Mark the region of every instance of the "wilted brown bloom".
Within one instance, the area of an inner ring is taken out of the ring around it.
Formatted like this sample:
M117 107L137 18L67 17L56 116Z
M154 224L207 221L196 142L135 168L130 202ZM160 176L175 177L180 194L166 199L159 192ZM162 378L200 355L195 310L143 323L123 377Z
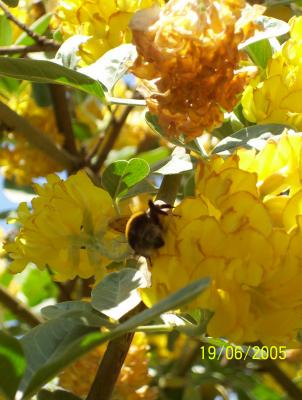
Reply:
M237 71L241 57L237 46L246 36L252 33L252 20L255 16L256 11L244 13L245 0L170 0L163 9L155 6L151 8L139 11L135 14L130 24L133 34L133 38L138 50L138 57L132 69L133 73L143 80L147 96L147 103L150 111L158 116L160 124L169 136L178 136L182 133L189 137L201 136L203 129L210 129L220 124L223 120L223 109L231 111L237 101L237 96L242 90L248 76L246 72Z

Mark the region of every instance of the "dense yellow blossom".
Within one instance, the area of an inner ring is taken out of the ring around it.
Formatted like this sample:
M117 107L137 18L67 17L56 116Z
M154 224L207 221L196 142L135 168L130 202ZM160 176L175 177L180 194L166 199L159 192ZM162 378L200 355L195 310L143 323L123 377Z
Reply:
M151 112L158 115L160 124L169 136L178 136L183 133L189 137L200 136L205 129L209 130L223 122L223 109L231 111L238 100L237 95L241 93L248 76L245 72L237 71L242 57L238 50L238 45L246 35L251 34L251 19L255 18L254 9L244 17L245 0L226 1L222 0L217 1L199 0L170 0L162 10L158 7L140 11L135 14L130 24L139 56L131 70L137 76L143 79L144 89L147 96L147 104Z
M14 178L18 184L26 184L31 183L33 178L44 176L50 173L62 170L62 166L29 143L16 131L5 133L0 150L0 165L2 168L2 172L6 177L10 179ZM11 108L20 115L28 120L28 122L38 129L44 134L50 137L56 144L61 145L63 142L63 137L58 131L55 118L54 113L51 107L39 107L35 102L31 96L30 88L30 84L26 84L17 95L9 97L0 96L1 101L3 101Z
M54 25L59 27L62 34L65 39L77 34L91 36L88 41L81 45L79 53L85 63L90 64L109 50L122 44L131 42L131 33L128 24L134 12L150 6L155 2L159 5L160 1L154 0L111 0L101 1L95 0L60 0L55 12Z
M302 17L295 17L290 20L290 39L283 45L282 50L274 54L263 74L259 74L246 88L242 98L243 111L245 116L249 121L263 124L266 123L281 123L286 124L301 130L302 128L302 108L300 99L302 91Z
M157 399L157 391L149 386L151 378L148 372L148 345L145 335L140 333L136 333L124 363L113 394L112 400L153 400ZM63 372L60 377L60 384L63 388L71 391L77 395L86 398L98 367L99 362L105 351L107 346L103 345L92 351L74 363Z
M109 194L102 189L95 186L84 172L80 171L76 175L70 176L65 182L55 175L48 176L46 185L34 185L38 196L32 200L32 211L25 203L21 203L18 209L18 216L15 220L22 226L14 242L5 244L5 249L13 260L10 268L12 272L21 272L29 262L33 262L41 269L48 265L55 273L55 279L62 280L72 279L77 275L83 278L88 278L94 275L99 278L104 274L106 265L112 260L123 259L128 253L128 246L123 236L108 226L110 220L116 215Z
M143 290L143 297L147 302L152 303L196 279L207 276L211 277L211 287L191 305L206 308L216 312L208 325L208 332L211 336L224 337L237 343L261 340L266 344L277 343L290 345L294 343L298 330L302 328L302 294L300 289L302 284L302 212L298 206L288 206L301 191L300 170L302 143L300 135L288 135L284 133L278 144L270 140L258 155L248 150L241 150L225 159L215 155L211 160L200 162L196 176L196 197L183 200L175 209L175 216L162 216L165 232L165 244L152 258L152 288ZM284 207L267 207L267 203L273 199L278 200L278 196L288 204ZM276 179L277 184L270 185L279 174L285 173L286 187L284 180Z

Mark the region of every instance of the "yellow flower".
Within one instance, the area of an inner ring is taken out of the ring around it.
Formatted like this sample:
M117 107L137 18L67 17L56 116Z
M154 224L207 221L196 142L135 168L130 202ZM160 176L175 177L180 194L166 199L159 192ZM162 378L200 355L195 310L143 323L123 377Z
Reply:
M246 118L250 121L262 124L269 123L281 123L286 124L301 130L302 128L302 109L300 99L302 92L302 46L301 42L302 36L302 17L295 17L290 20L290 38L284 45L281 51L275 53L269 62L264 75L260 74L250 84L245 90L242 98L243 112Z
M280 224L276 224L276 216L267 205L267 201L280 197L290 204L301 191L301 183L297 178L300 153L302 148L301 137L283 134L278 143L270 141L258 155L248 150L238 150L237 153L225 159L216 155L210 161L201 161L196 174L196 197L183 200L172 212L177 216L163 216L162 221L165 233L165 245L155 253L152 259L152 288L143 290L143 298L149 305L196 279L207 276L211 278L211 284L208 290L192 303L190 307L200 307L212 310L214 314L208 326L208 334L217 337L224 337L236 343L260 341L266 344L294 345L297 333L302 326L302 294L300 288L302 284L302 210L297 206L288 211L288 206L278 209ZM284 188L284 182L278 185L268 185L274 176L283 171L286 166L287 192L281 194ZM291 220L286 214L290 213Z
M105 266L112 260L122 260L128 253L128 246L123 235L109 227L110 220L116 215L109 194L104 190L93 185L85 172L81 171L64 181L55 175L48 176L46 185L34 185L38 196L32 200L32 210L24 203L20 204L16 221L21 224L21 229L14 242L5 244L5 249L13 260L10 268L13 273L22 271L29 262L35 263L42 270L47 264L55 273L55 279L61 281L74 278L78 275L83 278L95 276L99 279L105 272Z
M55 12L55 17L53 21L54 26L58 26L65 40L66 39L76 34L91 36L81 47L79 54L86 64L90 64L109 50L122 44L131 42L131 33L128 24L134 12L150 6L155 2L160 5L161 0L108 0L101 2L94 0L60 0Z
M62 170L62 166L29 143L17 132L5 132L0 151L0 165L2 168L2 173L9 179L15 179L18 184L27 184L31 183L33 178L44 176L50 173ZM31 96L30 89L30 85L26 84L18 95L7 98L0 96L1 101L3 101L16 112L29 121L32 125L38 129L44 134L48 136L58 145L62 145L64 138L58 131L54 114L51 107L39 107L34 101Z
M234 1L182 0L170 0L162 10L155 7L137 12L134 16L130 25L139 56L131 70L137 76L142 79L147 97L147 104L151 112L158 116L160 124L168 135L177 136L184 134L189 137L200 136L203 130L212 128L221 124L223 120L223 109L231 111L237 102L237 95L242 91L248 77L247 73L238 71L241 56L238 50L238 45L246 35L251 35L251 19L255 17L254 8L248 17L241 16L245 5L245 0Z
M151 378L148 372L148 345L145 335L141 333L136 333L124 363L113 394L112 400L153 400L157 399L157 394L156 389L149 386ZM60 377L60 384L63 388L71 391L77 395L86 398L95 375L101 358L103 357L106 347L104 345L97 348L75 362L62 373Z

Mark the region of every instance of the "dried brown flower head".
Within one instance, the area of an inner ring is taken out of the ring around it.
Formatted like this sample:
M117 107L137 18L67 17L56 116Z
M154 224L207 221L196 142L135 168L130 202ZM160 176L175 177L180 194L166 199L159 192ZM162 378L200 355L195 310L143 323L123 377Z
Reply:
M183 133L188 137L200 136L205 129L210 129L220 124L223 119L223 109L231 111L237 101L237 95L242 91L248 76L246 72L237 71L242 56L238 50L238 44L245 38L246 34L251 34L252 20L255 16L255 12L249 12L247 18L242 18L242 11L245 6L245 0L170 0L162 9L157 6L136 12L130 24L133 34L133 39L138 51L138 57L132 69L133 73L143 80L144 89L147 96L147 103L150 111L158 116L160 124L169 136L178 136Z

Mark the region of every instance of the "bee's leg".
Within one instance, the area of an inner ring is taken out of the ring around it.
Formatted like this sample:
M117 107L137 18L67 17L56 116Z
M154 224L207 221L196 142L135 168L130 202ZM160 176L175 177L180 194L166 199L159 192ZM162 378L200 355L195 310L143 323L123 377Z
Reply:
M179 217L180 219L181 215L177 214L176 214L172 212L172 214L171 215L175 217Z
M151 258L152 257L148 256L146 258L145 256L147 263L147 264L149 268L152 268L152 263Z

